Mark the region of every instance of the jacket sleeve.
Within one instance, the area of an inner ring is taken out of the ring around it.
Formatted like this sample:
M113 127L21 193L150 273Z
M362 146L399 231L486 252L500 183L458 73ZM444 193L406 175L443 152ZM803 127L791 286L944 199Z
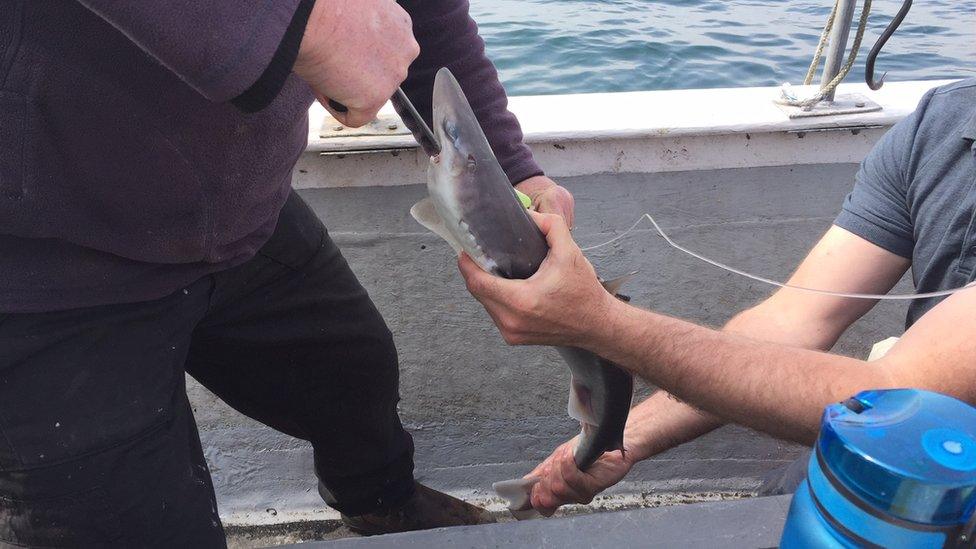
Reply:
M402 88L429 124L432 117L432 91L435 74L442 67L448 67L460 83L478 119L501 166L513 184L543 172L533 158L531 151L522 141L523 135L517 119L508 109L507 97L494 66L486 56L484 43L478 33L478 28L469 15L469 2L465 0L398 0L399 4L409 13L413 21L413 31L422 51L410 68L408 77ZM404 117L408 127L416 131L408 117Z
M240 96L259 80L271 63L301 2L295 0L77 0L83 5L117 28L142 49L204 96L215 102L224 102Z

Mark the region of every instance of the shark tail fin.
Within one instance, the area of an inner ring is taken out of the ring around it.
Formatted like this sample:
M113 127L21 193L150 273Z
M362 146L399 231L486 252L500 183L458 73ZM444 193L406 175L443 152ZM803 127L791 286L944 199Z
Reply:
M524 520L537 518L541 515L532 507L530 497L533 486L541 479L534 477L530 477L496 482L492 484L493 490L502 498L506 501L509 509L513 516L518 520Z

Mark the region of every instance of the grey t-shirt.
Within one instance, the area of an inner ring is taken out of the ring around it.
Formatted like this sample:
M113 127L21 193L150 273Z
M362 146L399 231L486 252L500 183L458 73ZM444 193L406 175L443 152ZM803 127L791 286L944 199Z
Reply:
M970 79L934 89L925 95L914 113L895 126L880 140L861 165L853 190L847 198L835 224L891 252L911 260L913 279L918 292L930 292L962 286L972 281L976 270L976 137L976 80ZM905 325L910 326L941 300L935 298L912 301Z

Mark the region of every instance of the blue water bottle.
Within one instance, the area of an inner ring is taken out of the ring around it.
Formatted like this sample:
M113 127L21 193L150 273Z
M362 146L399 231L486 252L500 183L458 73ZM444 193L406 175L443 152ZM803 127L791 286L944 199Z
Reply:
M976 408L948 396L920 390L899 389L862 392L845 402L829 406L824 413L821 431L809 461L807 480L801 484L793 498L780 546L785 549L805 547L832 548L872 547L973 547L976 516Z

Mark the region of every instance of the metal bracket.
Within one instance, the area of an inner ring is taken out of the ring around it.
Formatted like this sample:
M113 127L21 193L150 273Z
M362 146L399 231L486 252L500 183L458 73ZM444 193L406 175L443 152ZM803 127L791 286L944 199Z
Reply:
M388 147L374 148L352 149L347 149L331 151L325 151L319 152L319 157L335 157L341 159L352 156L357 156L377 154L384 154L388 153L394 156L399 156L401 152L417 151L417 146L411 146L409 147Z
M803 138L808 134L832 132L849 132L853 135L859 135L863 130L886 129L891 126L876 124L874 125L862 125L840 126L835 126L816 128L811 128L799 130L787 130L786 134L794 135L799 138Z
M368 124L359 128L349 128L344 126L332 116L326 116L319 130L319 136L324 139L336 138L410 135L410 131L396 114L383 114Z
M836 96L833 102L823 101L811 107L796 107L777 103L778 107L792 119L866 113L879 111L883 108L863 94L854 93Z

